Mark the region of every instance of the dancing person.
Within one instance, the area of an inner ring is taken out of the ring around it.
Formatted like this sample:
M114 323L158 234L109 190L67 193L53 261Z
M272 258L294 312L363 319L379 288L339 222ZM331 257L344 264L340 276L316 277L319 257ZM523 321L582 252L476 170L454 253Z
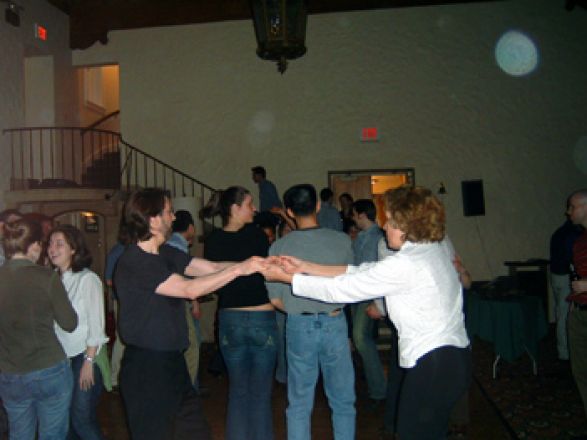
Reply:
M120 304L119 331L126 345L121 367L120 386L132 439L159 440L182 435L202 439L210 438L209 428L203 416L200 402L191 384L183 353L189 344L185 316L185 299L194 299L216 290L241 275L249 275L264 267L262 259L251 258L240 263L224 262L212 262L198 258L191 258L177 249L164 245L170 233L174 216L169 192L158 188L146 188L132 193L124 208L124 221L129 243L117 264L114 280ZM187 279L182 275L195 276L195 279Z
M343 222L341 216L332 203L333 202L334 194L331 189L326 187L320 191L320 199L321 203L319 212L317 214L317 220L320 227L333 229L339 231L343 231Z
M571 282L572 293L567 299L570 303L570 311L568 317L568 340L571 369L582 399L585 413L587 416L587 188L573 192L569 200L569 216L574 225L581 225L584 229L581 235L574 241L572 258L575 271L579 279Z
M361 357L370 401L369 409L374 410L386 399L386 382L384 370L378 353L376 340L378 321L371 319L366 312L372 301L368 300L351 305L353 330L352 338L358 352ZM352 243L355 265L378 260L378 245L383 236L382 230L375 221L377 212L373 201L366 199L361 199L354 202L353 207L353 218L360 231L357 237Z
M259 274L253 274L247 277L241 277L218 289L219 346L228 371L229 385L225 440L273 440L271 397L274 370L276 362L276 346L277 332L275 312L269 300L263 277ZM239 186L232 186L223 191L215 192L200 214L205 218L221 215L223 227L212 232L205 242L204 257L212 261L243 261L253 256L266 257L269 246L268 239L262 230L253 224L255 209L252 196L248 190Z
M332 413L333 432L335 440L354 439L356 426L354 374L349 343L347 339L347 324L340 305L305 299L294 296L289 285L278 283L267 283L272 304L286 312L286 345L288 406L286 411L287 423L287 436L289 440L311 439L311 417L318 375L322 373L324 387ZM288 214L295 219L298 229L277 240L270 249L270 256L291 255L326 264L352 264L352 252L350 238L341 232L319 227L317 220L317 213L320 207L315 188L307 183L290 187L284 195L284 203Z
M399 396L397 419L397 431L401 439L436 439L445 437L452 408L469 385L471 378L471 360L462 307L462 288L450 257L441 243L445 235L445 212L441 203L428 189L403 187L385 193L386 222L385 229L388 245L399 251L379 262L365 263L360 266L326 266L290 257L275 258L281 265L274 264L264 272L269 279L291 283L294 294L307 298L329 302L356 302L384 296L388 315L399 331L399 365L406 370Z
M74 379L72 400L70 414L70 439L100 440L104 438L97 419L97 407L104 384L111 389L109 367L106 372L101 371L96 361L99 353L104 357L107 349L105 345L108 341L105 332L104 292L103 285L98 275L89 269L92 262L92 257L81 231L72 225L63 224L50 231L47 253L52 266L58 270L71 302L78 316L78 326L74 332L66 332L56 324L55 332L69 359ZM107 373L109 377L102 377Z
M0 379L0 394L8 415L11 439L33 439L38 428L38 440L61 440L67 437L69 422L69 411L73 389L73 376L65 353L55 334L54 321L69 333L76 328L78 319L58 274L49 269L36 264L42 251L42 230L40 224L24 220L18 220L4 226L3 247L8 260L0 269Z

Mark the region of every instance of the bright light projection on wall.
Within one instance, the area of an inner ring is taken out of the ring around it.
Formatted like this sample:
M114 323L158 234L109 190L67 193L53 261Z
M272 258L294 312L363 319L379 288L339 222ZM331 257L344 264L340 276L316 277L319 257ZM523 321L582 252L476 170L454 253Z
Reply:
M573 156L574 162L578 169L587 175L587 136L582 136L577 142L574 149Z
M512 30L507 32L501 36L496 45L495 50L495 55L496 61L500 68L506 73L513 76L519 77L527 75L534 71L538 65L539 57L538 51L534 42L527 36L521 32Z

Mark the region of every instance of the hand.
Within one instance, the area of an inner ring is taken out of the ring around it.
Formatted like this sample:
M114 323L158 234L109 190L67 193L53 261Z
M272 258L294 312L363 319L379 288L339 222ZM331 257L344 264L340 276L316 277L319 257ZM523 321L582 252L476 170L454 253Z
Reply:
M291 283L292 281L293 275L288 273L284 271L283 267L278 264L270 264L266 266L266 269L261 272L267 281L273 281L287 283Z
M86 391L90 389L94 384L93 363L84 360L80 373L79 384L81 390Z
M277 215L282 216L286 215L285 214L285 212L283 208L276 206L270 208L270 212Z
M574 293L583 293L587 292L587 280L576 280L571 283L572 289Z
M201 317L201 312L198 301L197 300L193 300L191 303L192 305L191 309L191 313L192 317L196 319L200 319Z
M376 320L381 320L385 317L384 316L379 310L375 303L370 303L365 312L371 319Z
M253 274L257 272L262 272L268 265L263 257L254 256L236 265L239 271L239 275L249 275Z
M280 264L285 272L290 274L303 273L304 271L303 269L305 264L308 264L305 261L295 257L289 256L280 256Z

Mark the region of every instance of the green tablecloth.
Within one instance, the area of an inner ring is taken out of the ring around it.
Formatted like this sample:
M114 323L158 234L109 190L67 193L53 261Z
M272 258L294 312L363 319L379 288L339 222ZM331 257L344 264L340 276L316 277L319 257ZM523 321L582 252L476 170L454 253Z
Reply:
M508 361L514 361L527 350L532 357L537 359L538 343L547 333L547 322L540 297L521 295L493 298L483 296L474 292L470 292L467 299L466 315L467 319L466 326L470 337L477 336L483 340L493 343L495 354Z

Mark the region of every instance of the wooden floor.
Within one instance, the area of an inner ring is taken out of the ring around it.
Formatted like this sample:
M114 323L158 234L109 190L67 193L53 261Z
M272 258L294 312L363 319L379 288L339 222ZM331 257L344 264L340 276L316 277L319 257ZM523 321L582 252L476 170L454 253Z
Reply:
M476 383L472 382L469 396L470 418L467 435L450 435L449 439L496 440L511 438L490 404L484 397ZM227 395L227 376L215 377L204 371L201 377L202 384L209 392L209 396L203 399L203 406L215 440L223 440ZM382 438L380 429L383 425L383 407L371 412L368 406L369 402L366 396L366 384L359 374L357 378L357 440L376 440ZM129 440L121 399L117 392L103 394L99 409L99 418L106 438L110 440ZM320 385L316 398L312 421L312 438L318 440L333 439L330 421L330 411ZM284 386L276 384L273 395L273 408L275 440L286 439L285 428L286 392Z

